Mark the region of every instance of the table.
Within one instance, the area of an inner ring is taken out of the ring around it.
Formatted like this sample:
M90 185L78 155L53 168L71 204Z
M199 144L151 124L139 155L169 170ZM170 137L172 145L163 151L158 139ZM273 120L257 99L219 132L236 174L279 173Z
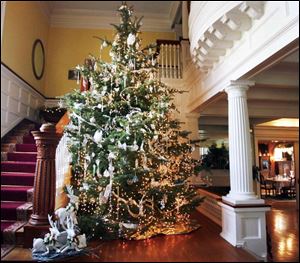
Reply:
M282 187L286 187L290 186L291 180L291 178L287 177L286 177L279 175L280 176L270 177L266 178L265 180L269 182L273 183L276 189L276 195L279 194L281 194L281 191Z

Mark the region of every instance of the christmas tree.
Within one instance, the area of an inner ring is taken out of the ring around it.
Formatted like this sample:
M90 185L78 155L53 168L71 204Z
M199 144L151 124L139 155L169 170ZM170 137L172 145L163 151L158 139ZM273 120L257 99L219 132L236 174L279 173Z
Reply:
M79 197L79 207L77 213L80 229L85 233L94 237L138 239L147 238L157 234L187 233L196 228L196 225L191 223L190 214L202 200L188 184L188 179L194 172L194 162L190 155L192 148L188 140L188 132L180 130L180 122L171 117L175 107L172 101L177 90L169 88L157 78L158 66L155 44L141 49L140 29L141 20L133 16L133 9L123 3L119 9L121 20L120 25L114 25L116 32L112 42L105 39L100 39L101 48L111 47L110 54L112 61L107 63L91 55L88 63L76 68L85 82L89 84L89 89L82 92L76 90L64 96L64 102L68 109L70 120L66 133L70 139L69 148L72 156L73 178L73 186Z

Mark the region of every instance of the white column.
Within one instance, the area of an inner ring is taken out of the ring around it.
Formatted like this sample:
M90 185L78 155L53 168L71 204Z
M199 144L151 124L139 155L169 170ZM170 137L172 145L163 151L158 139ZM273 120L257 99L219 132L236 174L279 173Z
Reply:
M230 187L231 189L228 195L223 197L224 201L234 204L258 204L264 203L264 200L258 198L253 191L252 164L250 133L249 121L246 92L250 86L254 85L254 82L250 81L244 81L241 80L237 81L231 81L229 85L224 89L228 95L228 124L229 146L230 176Z
M182 31L183 39L187 39L189 38L188 33L189 33L188 30L188 10L187 1L182 1Z

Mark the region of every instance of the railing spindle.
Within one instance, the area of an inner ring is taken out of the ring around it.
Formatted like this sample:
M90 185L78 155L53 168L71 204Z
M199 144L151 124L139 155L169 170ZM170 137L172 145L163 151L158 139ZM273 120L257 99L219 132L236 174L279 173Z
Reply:
M181 78L181 65L180 56L181 58L180 53L180 45L175 46L177 47L177 62L178 60L177 69L177 78Z

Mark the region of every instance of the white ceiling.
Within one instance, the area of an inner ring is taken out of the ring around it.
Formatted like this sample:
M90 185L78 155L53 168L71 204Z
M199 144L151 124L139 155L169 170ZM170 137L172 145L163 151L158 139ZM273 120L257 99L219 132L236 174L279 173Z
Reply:
M49 3L52 10L62 9L83 9L92 10L111 11L115 11L121 6L121 1L51 1L47 2ZM171 9L172 3L173 1L127 1L127 6L133 6L135 11L142 13L169 14Z
M281 118L295 118L299 123L299 51L298 49L275 64L251 78L251 80L255 81L255 85L249 89L247 93L248 109L250 121L250 124L256 125ZM227 138L228 132L228 105L226 93L223 93L219 100L207 106L200 114L199 123L200 137L203 141L208 138L215 139Z
M111 23L118 23L119 19L117 10L121 5L121 1L39 1L48 16L51 26L58 27L85 28L111 28ZM175 23L178 23L181 14L180 9L181 5L181 1L127 1L127 6L133 6L135 16L139 17L143 16L143 25L142 30L145 31L168 32L172 32Z

